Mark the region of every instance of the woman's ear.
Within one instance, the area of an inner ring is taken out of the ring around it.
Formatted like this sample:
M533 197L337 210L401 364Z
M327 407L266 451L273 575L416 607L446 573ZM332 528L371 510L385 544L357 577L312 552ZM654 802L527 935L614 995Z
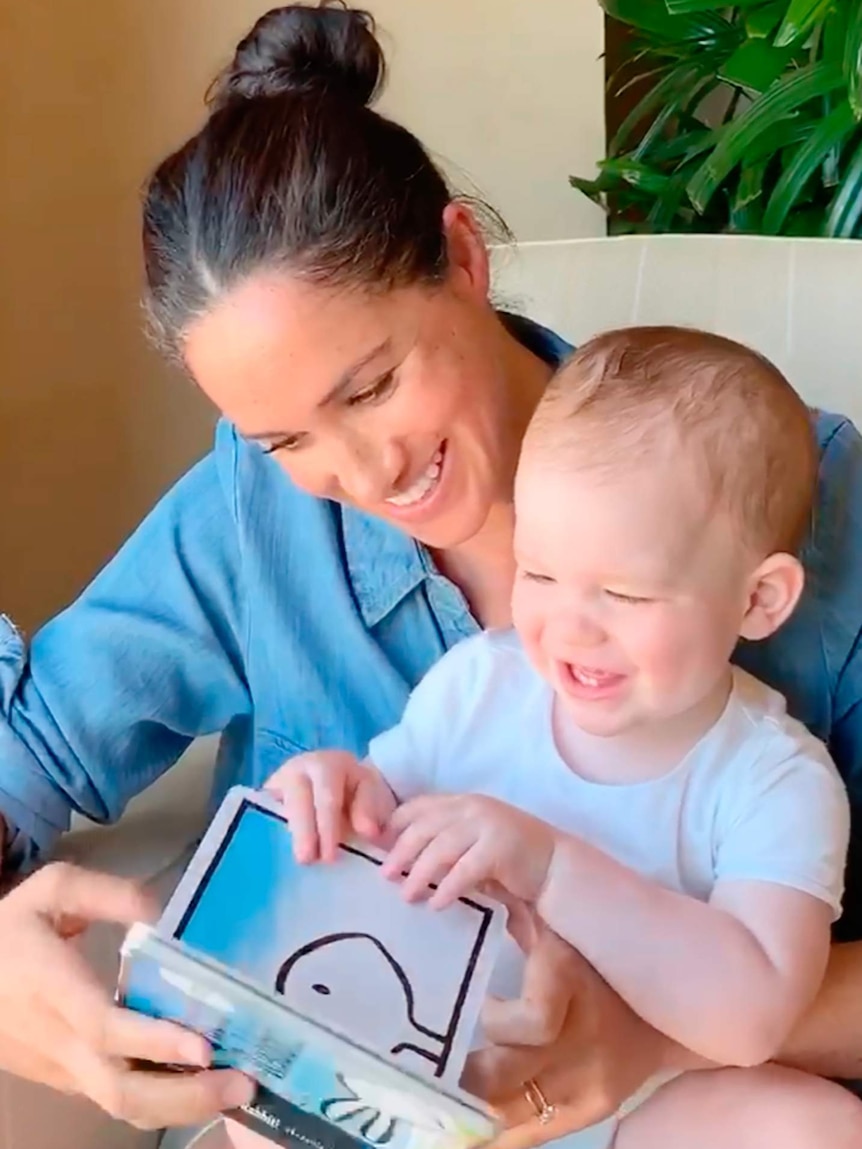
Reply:
M800 598L804 585L804 570L798 559L787 553L776 553L764 560L751 576L747 606L740 630L740 637L752 640L765 639L778 630L792 613Z
M488 251L482 231L474 214L466 204L452 201L444 209L442 223L447 246L449 273L455 280L458 286L485 302L490 292L490 272Z

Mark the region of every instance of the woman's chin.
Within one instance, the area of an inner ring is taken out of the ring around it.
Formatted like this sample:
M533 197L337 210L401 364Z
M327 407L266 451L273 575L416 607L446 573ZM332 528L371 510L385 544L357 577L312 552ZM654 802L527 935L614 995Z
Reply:
M459 508L458 512L438 515L425 522L415 524L409 527L405 524L390 519L394 524L404 530L419 542L431 550L444 551L462 547L476 537L487 519L487 512L483 514L477 513L470 514L465 508Z

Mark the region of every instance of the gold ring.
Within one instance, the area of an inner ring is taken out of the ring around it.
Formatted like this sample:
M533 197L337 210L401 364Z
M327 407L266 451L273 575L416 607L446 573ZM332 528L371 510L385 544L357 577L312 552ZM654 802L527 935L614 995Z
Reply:
M542 1090L535 1079L531 1078L524 1085L524 1093L527 1100L533 1109L536 1116L542 1126L547 1124L558 1114L555 1106L549 1103Z

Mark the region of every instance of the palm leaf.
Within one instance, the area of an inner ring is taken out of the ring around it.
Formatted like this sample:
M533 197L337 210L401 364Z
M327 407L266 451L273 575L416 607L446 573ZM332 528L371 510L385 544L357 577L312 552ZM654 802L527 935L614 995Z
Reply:
M708 11L723 11L727 9L728 5L717 0L665 0L667 10L672 14L684 14ZM764 0L737 0L736 7L740 8L755 7L762 4Z
M764 180L771 156L743 163L736 192L731 203L729 220L730 230L734 232L749 233L757 231L762 215L762 201Z
M769 2L761 4L744 13L744 26L747 37L753 39L770 37L783 19L787 5L787 0L769 0Z
M702 79L703 72L712 70L696 62L688 62L674 67L646 93L624 119L607 146L610 157L618 154L637 127L656 111L660 112L663 107L681 97Z
M719 69L719 76L727 82L752 92L764 92L785 71L793 53L793 47L778 49L764 39L747 39L725 62Z
M817 126L808 139L796 152L791 162L786 166L771 195L763 216L762 226L764 234L779 235L787 217L796 205L811 178L833 149L838 148L855 128L856 121L849 103L845 99Z
M798 41L808 34L835 4L836 0L791 0L788 10L774 40L775 47L783 47ZM839 0L844 4L846 0Z
M844 72L847 82L849 102L858 120L862 120L862 3L857 0L854 10L848 21L846 32L844 60Z
M724 17L716 13L707 14L671 15L664 0L601 0L602 7L609 16L637 29L673 42L688 41L710 42L727 34L730 26Z
M688 194L696 210L702 213L719 186L727 176L744 158L751 147L763 133L782 119L789 116L811 101L843 86L844 82L841 70L830 64L818 63L804 67L777 83L732 123L728 125L714 151L695 174L688 186Z
M862 211L862 141L856 149L830 207L823 229L823 235L833 238L852 238Z
M639 97L609 144L608 157L593 179L572 178L572 186L605 208L612 231L765 231L770 234L862 236L862 0L740 0L735 5L713 0L598 0L609 16L627 24L626 57L608 81L608 90L625 92L637 84Z

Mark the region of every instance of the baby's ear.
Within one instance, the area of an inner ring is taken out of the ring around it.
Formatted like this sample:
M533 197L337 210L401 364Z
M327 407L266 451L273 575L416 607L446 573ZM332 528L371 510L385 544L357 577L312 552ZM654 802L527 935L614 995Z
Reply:
M798 558L786 553L776 553L765 559L751 575L749 587L748 603L740 629L740 636L750 640L760 640L768 637L780 628L796 607L804 586L804 570Z

